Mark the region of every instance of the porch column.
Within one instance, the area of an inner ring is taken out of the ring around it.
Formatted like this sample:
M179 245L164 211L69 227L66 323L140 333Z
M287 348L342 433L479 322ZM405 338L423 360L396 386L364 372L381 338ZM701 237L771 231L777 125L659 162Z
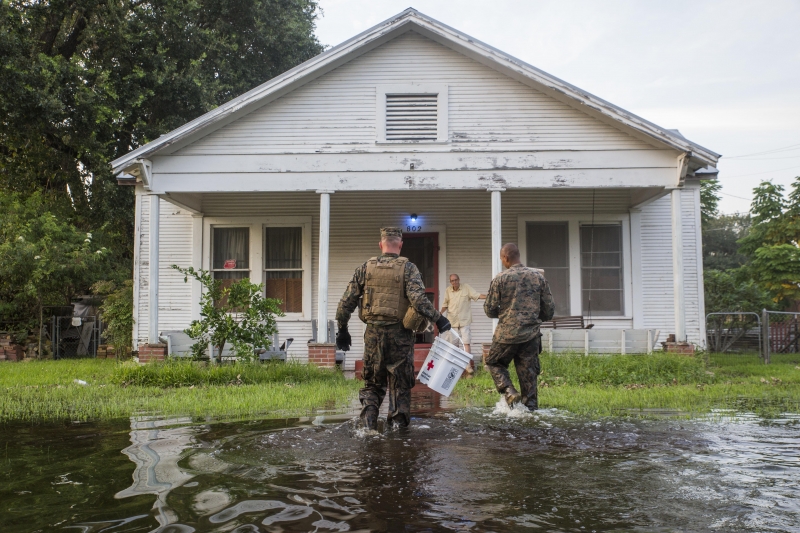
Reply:
M158 295L159 281L159 228L160 200L159 195L150 195L149 222L149 299L148 304L149 310L148 327L148 344L157 344L160 342L158 338L158 323L159 315L158 311L159 301Z
M502 271L502 264L499 255L502 246L501 215L501 192L506 190L503 188L491 188L487 191L491 192L491 225L492 267L492 278Z
M491 242L492 264L492 279L502 271L502 264L499 256L502 245L501 210L501 192L506 190L503 188L489 188L488 190L491 194ZM492 319L493 331L497 328L498 319Z
M331 190L318 190L317 193L320 194L320 225L319 248L319 267L318 290L318 321L317 342L325 344L331 341L328 337L328 330L327 326L328 318L328 292L329 258L330 218L330 194L335 192Z
M687 342L685 322L684 271L683 258L681 200L681 189L673 189L671 192L671 206L673 267L675 330L676 342Z

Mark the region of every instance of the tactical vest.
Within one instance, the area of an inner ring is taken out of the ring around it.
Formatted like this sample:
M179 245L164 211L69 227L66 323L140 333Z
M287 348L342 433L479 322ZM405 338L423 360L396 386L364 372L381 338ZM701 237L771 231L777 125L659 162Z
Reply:
M367 261L364 291L361 304L360 317L365 322L371 322L378 321L390 323L402 321L411 302L406 298L404 283L406 258L400 257L389 261L379 262L376 256Z

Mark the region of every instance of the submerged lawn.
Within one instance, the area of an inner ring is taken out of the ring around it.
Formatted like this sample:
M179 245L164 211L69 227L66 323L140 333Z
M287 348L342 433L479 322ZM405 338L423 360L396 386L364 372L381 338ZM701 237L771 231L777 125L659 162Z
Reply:
M226 418L302 416L321 409L343 410L353 402L362 382L345 379L341 372L297 364L272 364L205 366L186 362L144 365L103 360L76 360L0 363L0 422L108 419L150 414ZM718 409L732 409L772 416L787 412L800 413L800 354L772 355L772 364L764 365L754 356L717 355L690 357L664 354L615 356L543 355L540 382L540 408L558 408L589 416L627 415L648 416L659 410L676 410L691 415ZM499 399L488 373L480 370L474 379L462 379L450 399L457 405L491 406Z
M692 357L664 354L595 356L542 354L541 359L542 373L539 380L539 408L559 408L578 414L601 416L614 415L645 416L659 410L680 411L688 415L706 413L716 409L730 409L753 412L766 416L775 416L781 413L800 413L800 354L772 355L771 365L764 365L757 356L722 354ZM460 381L452 398L457 404L487 406L495 404L499 398L488 372L481 371L473 379ZM512 378L517 381L512 365Z

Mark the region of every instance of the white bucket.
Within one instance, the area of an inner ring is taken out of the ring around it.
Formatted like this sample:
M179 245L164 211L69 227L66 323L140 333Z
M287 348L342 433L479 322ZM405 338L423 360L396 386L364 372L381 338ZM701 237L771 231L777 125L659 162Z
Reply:
M472 355L438 337L436 337L417 377L419 381L435 391L445 396L449 396L463 372L472 363Z

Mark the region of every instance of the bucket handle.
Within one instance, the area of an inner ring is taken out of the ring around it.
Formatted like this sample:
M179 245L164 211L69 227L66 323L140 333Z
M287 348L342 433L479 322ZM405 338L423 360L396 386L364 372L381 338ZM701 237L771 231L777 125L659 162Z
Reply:
M442 333L442 332L439 333L439 337L443 337L444 333L448 333L448 332L455 336L455 337L461 345L461 349L465 351L465 345L462 339L458 333L454 330L451 328L446 332Z

